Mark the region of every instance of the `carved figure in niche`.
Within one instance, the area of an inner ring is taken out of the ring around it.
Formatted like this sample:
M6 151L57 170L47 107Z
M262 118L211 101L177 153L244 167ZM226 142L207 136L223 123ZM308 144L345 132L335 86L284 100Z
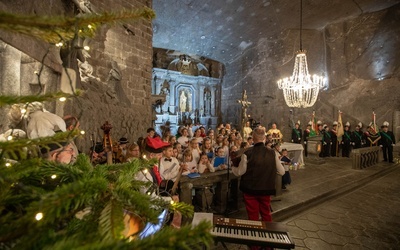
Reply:
M209 89L205 89L204 94L204 115L212 115L210 114L211 110L211 93Z
M79 9L80 13L96 13L93 8L90 2L91 1L85 0L72 0L75 4L78 9Z
M180 96L180 101L179 105L181 113L182 112L186 112L188 110L186 109L187 103L187 98L186 94L184 90L182 90Z
M94 79L98 81L100 81L100 78L94 76L93 73L93 66L89 64L86 60L83 62L82 62L78 60L79 71L81 80L83 82L88 82L91 80L89 79Z
M116 97L122 102L129 105L131 104L129 99L127 97L121 84L122 76L122 74L117 63L118 62L112 61L111 64L112 68L109 73L107 81L112 92L111 94L112 94Z
M189 56L185 55L180 55L179 58L178 58L174 60L169 64L168 69L178 71L182 73L183 74L197 76L199 75L199 70L197 65Z
M190 75L191 73L190 68L191 60L188 58L185 57L181 59L180 70L183 74L187 74Z
M162 83L161 89L159 94L161 95L165 95L165 101L162 107L162 111L164 112L168 112L169 105L170 101L170 93L169 88L170 86L167 80L164 80L163 85Z
M62 64L64 67L73 69L76 72L77 76L80 71L79 62L85 62L86 60L82 52L83 51L81 45L83 42L81 38L77 37L77 38L67 42L61 47L60 52L60 57L62 61ZM80 85L81 80L79 76L75 79L71 79L76 81L78 88Z
M64 67L73 69L78 75L78 71L81 77L77 77L76 81L77 88L81 86L80 85L81 81L86 82L91 78L99 80L99 78L97 78L92 75L93 71L93 67L88 63L86 59L91 57L90 56L87 51L83 50L86 40L82 40L82 38L77 37L72 40L65 43L63 47L61 47L60 52L60 56ZM78 16L84 15L87 13L96 13L92 8L91 3L87 0L72 0L76 7L75 12Z

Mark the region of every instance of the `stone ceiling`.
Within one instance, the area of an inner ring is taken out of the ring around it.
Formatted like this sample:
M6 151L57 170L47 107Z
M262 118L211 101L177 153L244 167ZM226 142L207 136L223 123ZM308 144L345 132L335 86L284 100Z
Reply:
M258 40L265 37L273 41L283 31L287 29L298 29L300 24L300 0L167 0L153 0L153 7L156 12L156 17L153 23L153 47L168 49L175 52L188 54L194 57L204 56L228 64L236 59L246 50L257 44ZM354 17L364 13L378 11L400 3L400 0L303 0L303 29L323 29L327 24Z

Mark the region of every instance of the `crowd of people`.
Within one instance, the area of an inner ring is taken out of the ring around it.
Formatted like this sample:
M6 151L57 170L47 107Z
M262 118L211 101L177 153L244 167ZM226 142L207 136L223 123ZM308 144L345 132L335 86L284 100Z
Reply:
M268 131L259 124L253 128L248 121L243 128L243 135L229 124L219 124L216 129L207 129L203 126L195 126L189 125L179 127L174 136L169 126L165 126L158 134L154 128L148 128L145 135L132 142L127 137L122 137L116 142L100 142L91 146L90 158L93 165L109 163L124 163L143 158L155 160L156 164L147 171L139 171L135 179L153 182L159 191L159 195L171 196L177 191L180 175L202 174L231 169L233 174L241 176L240 185L249 219L258 220L260 215L263 221L272 221L270 207L271 195L276 194L276 174L282 176L282 189L291 182L289 167L292 163L287 150L281 146L283 135L274 122ZM351 148L357 148L378 145L382 147L385 161L393 162L393 148L395 141L393 133L388 130L389 125L386 121L378 132L372 125L363 133L361 123L357 124L354 131L350 131L350 124L346 122L340 142L338 139L338 123L334 122L331 129L325 124L319 122L317 131L312 130L312 123L308 123L306 129L302 132L299 121L293 127L290 141L294 143L303 144L307 156L307 143L310 137L316 134L322 135L322 146L321 157L337 156L340 149L343 157L349 157ZM78 155L77 146L71 141L51 144L41 149L43 158L63 163L73 163ZM79 129L79 121L74 117L68 116L63 119L52 117L57 121L52 123L51 133L55 134L54 127L63 131ZM43 127L38 127L27 133L31 135L43 131ZM39 115L50 116L40 111Z
M385 121L382 125L380 130L377 129L377 126L371 123L366 129L366 131L363 131L363 125L361 122L356 125L354 131L351 131L351 125L347 121L343 128L343 133L338 139L338 127L339 123L335 120L332 124L332 127L319 121L318 121L316 130L312 130L312 122L308 123L306 128L303 132L300 128L300 122L296 123L292 131L291 139L293 143L304 143L305 154L307 157L307 143L310 136L317 135L322 135L322 147L319 157L330 157L339 156L340 152L342 157L350 157L350 150L365 147L380 146L382 149L384 161L393 163L393 147L395 144L395 137L393 132L389 130L389 123Z

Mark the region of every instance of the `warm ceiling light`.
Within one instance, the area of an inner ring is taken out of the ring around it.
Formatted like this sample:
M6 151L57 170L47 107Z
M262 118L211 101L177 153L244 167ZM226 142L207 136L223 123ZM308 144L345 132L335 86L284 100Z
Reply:
M317 99L320 88L325 86L325 77L315 75L311 76L308 71L308 67L307 63L306 52L302 47L302 0L300 0L300 49L296 55L294 68L292 76L285 78L281 79L277 82L279 89L283 90L284 97L286 104L290 107L306 108L314 105Z

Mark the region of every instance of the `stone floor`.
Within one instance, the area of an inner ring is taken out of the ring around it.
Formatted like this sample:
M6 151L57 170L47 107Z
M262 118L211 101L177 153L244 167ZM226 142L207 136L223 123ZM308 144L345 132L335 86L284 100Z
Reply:
M351 170L351 158L327 158L325 164L318 164L306 163L305 169L291 171L292 183L287 190L283 191L281 196L276 197L272 203L274 221L278 221L285 224L296 245L296 249L400 249L400 164L391 164L383 162L370 168L359 170ZM229 215L229 217L246 219L246 211L242 205L238 212ZM234 244L226 244L228 250L247 249L247 246ZM216 250L225 249L220 242L212 248Z

